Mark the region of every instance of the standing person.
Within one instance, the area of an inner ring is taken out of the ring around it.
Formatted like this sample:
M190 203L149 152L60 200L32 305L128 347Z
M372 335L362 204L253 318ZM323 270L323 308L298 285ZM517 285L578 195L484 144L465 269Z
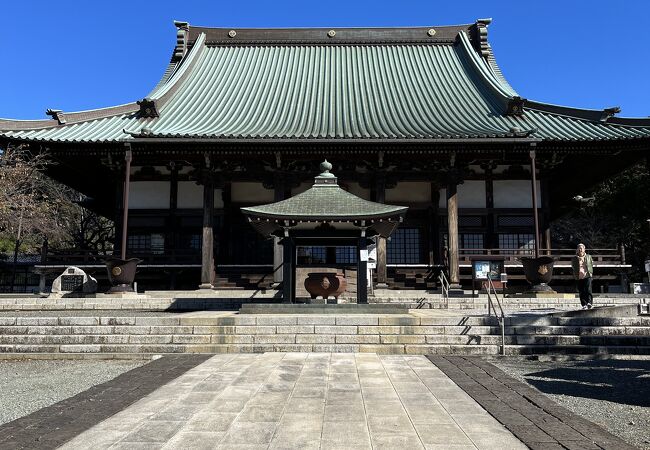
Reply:
M577 247L576 255L572 258L572 266L574 278L577 280L577 285L579 293L582 309L591 309L593 301L592 290L593 262L591 255L586 253L586 249L584 244L580 243Z

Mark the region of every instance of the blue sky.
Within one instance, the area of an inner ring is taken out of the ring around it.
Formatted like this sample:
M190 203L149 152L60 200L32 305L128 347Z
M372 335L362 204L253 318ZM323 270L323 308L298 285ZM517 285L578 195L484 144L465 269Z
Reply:
M650 12L650 0L480 1L468 0L388 1L330 0L318 2L310 1L257 0L167 1L112 0L104 2L70 0L60 1L2 0L0 4L0 50L2 65L0 72L0 118L42 119L47 108L71 111L109 106L137 100L145 96L162 75L175 43L174 19L187 21L195 25L227 27L333 27L356 26L417 26L471 23L478 18L493 17L488 37L505 76L524 98L586 108L622 107L622 116L650 116L650 34L647 23Z

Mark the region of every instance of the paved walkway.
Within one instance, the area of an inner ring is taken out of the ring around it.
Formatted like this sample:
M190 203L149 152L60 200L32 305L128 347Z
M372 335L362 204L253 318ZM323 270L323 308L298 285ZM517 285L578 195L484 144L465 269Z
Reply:
M498 448L521 449L527 448L442 372L423 356L381 356L369 354L267 353L265 354L217 355L197 366L118 413L89 429L64 445L65 449L91 448L96 449L190 449L379 449L384 448L417 449L494 449Z
M520 440L533 450L591 449L634 450L633 446L628 444L618 437L613 435L601 427L575 414L554 402L537 390L507 375L503 371L481 358L431 355L429 359L493 416L506 426Z

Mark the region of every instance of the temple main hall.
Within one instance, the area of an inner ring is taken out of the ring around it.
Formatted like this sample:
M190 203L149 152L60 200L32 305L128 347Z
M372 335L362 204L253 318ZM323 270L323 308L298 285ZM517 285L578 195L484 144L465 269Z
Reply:
M327 159L340 189L364 201L408 208L391 234L377 232L362 250L355 242L304 241L291 248L299 292L302 273L323 266L356 280L360 255L369 263L371 288L436 289L442 271L452 284L467 287L471 282L471 262L480 257L503 259L510 283L525 283L519 257L537 252L556 257L556 280L571 282L568 258L575 250L555 247L551 223L571 206L573 197L646 157L650 148L650 118L621 118L619 108L588 110L527 99L505 80L488 39L489 18L465 25L400 28L353 28L239 29L198 27L175 21L177 40L168 66L158 84L140 99L123 105L77 112L48 109L49 120L0 120L0 147L24 145L34 152L46 151L56 162L47 169L50 176L87 196L89 208L115 221L116 254L124 226L123 199L128 196L127 255L139 258L138 288L158 290L233 287L281 290L285 255L280 236L258 232L246 211L292 198L311 189L322 162ZM84 248L45 253L35 269L50 281L68 264L82 267L106 283L100 255L91 255ZM594 251L596 285L623 284L626 264L623 248ZM339 225L330 219L319 224L329 233ZM590 168L578 178L573 175L588 159ZM129 176L124 155L131 155Z

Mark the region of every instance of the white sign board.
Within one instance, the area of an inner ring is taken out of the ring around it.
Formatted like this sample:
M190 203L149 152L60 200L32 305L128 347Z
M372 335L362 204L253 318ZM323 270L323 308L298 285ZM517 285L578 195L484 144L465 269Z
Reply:
M368 246L368 268L371 269L376 269L377 252L376 251L376 244L372 244Z
M364 261L367 262L368 260L368 250L366 249L361 249L360 252L360 261Z

